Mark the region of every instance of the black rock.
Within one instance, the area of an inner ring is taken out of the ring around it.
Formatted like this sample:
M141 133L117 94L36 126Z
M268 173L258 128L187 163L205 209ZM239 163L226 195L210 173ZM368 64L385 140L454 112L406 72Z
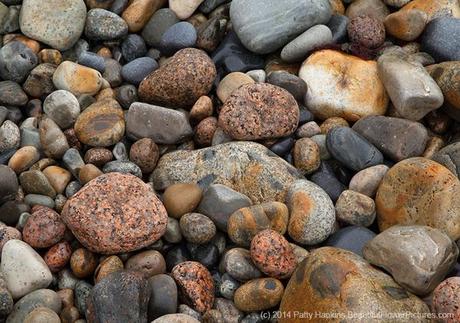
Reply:
M299 126L314 120L314 116L306 107L300 106L299 109L300 112L299 117Z
M128 109L132 103L138 101L138 99L137 88L133 85L124 85L115 89L116 100L117 100L124 109Z
M165 259L167 267L168 272L172 270L173 267L180 263L187 261L191 258L190 254L187 248L183 245L177 245L179 246L174 246L172 249L167 252Z
M197 37L197 32L194 26L187 22L182 21L175 24L168 28L163 34L161 39L159 48L162 53L168 56L171 56L178 51L185 48L194 47L196 43Z
M270 150L279 156L283 156L289 153L294 145L295 141L292 137L287 137L281 139L275 143L275 144L270 147Z
M30 211L30 207L26 204L21 202L15 201L8 201L1 205L0 208L0 221L4 223L9 226L15 226L17 223L22 213Z
M26 78L30 72L38 63L38 58L32 50L21 42L17 41L12 41L0 48L0 77L4 80L10 80L21 84Z
M198 261L199 262L203 265L209 269L213 268L218 264L219 260L219 251L217 247L213 244L211 243L207 243L209 244L198 245L191 253L192 260Z
M231 1L229 0L205 0L198 8L198 10L205 14L208 14L216 8L221 5L225 3Z
M364 227L358 226L351 226L340 229L329 237L325 243L325 245L343 249L348 250L357 254L362 257L362 250L366 243L374 238L376 234L370 230Z
M135 322L144 323L148 322L147 313L149 298L150 295L147 281L142 274L138 272L120 271L111 274L95 285L91 293L88 303L88 322L107 322L116 323Z
M359 171L368 167L380 164L383 162L383 156L380 151L363 137L349 127L336 127L329 131L326 138L326 142L327 148L333 158L334 158L340 162L345 166L355 171Z
M285 71L276 71L269 74L267 78L267 83L269 83L277 86L283 88L292 94L297 101L302 101L308 89L306 82L297 76L292 74Z
M442 17L433 20L427 25L421 39L422 50L428 53L438 62L445 61L456 61L460 60L460 19L448 17Z
M323 161L318 171L311 175L310 180L322 188L329 196L333 202L336 202L341 193L346 189L346 186L341 182L339 180L335 175L332 169Z
M132 84L137 85L147 76L152 72L158 68L158 63L153 59L149 57L142 57L134 60L123 66L121 72L123 79L127 82Z
M168 275L164 274L159 274L149 278L148 282L150 290L150 298L148 308L148 318L149 322L161 316L168 314L176 313L177 309L178 295L177 286L173 278Z
M341 43L346 42L348 37L347 28L349 20L349 18L343 15L337 14L332 16L327 25L328 26L332 33L332 41L335 43Z
M76 283L74 291L75 297L75 305L79 311L80 314L83 318L86 314L87 310L87 302L92 290L93 286L83 280Z
M136 34L129 34L124 40L121 45L121 51L124 58L128 62L129 62L137 58L145 56L147 52L147 48L145 43L142 37Z

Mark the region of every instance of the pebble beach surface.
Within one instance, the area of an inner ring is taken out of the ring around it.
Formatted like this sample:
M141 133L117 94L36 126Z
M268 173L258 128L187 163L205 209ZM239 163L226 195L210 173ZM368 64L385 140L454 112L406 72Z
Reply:
M460 323L460 0L0 0L0 323L166 323L417 322Z

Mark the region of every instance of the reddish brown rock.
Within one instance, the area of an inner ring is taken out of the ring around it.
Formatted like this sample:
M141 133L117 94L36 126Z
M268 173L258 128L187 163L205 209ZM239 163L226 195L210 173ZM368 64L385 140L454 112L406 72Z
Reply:
M214 284L213 279L209 271L200 263L191 261L187 261L177 265L172 269L171 274L175 280L179 288L182 300L198 312L203 313L212 308L214 301Z
M204 51L192 48L187 48L177 52L168 62L153 72L141 82L138 93L141 101L151 103L168 106L173 108L184 107L190 107L202 96L207 94L211 89L212 85L217 74L214 63Z
M195 132L195 140L198 145L203 146L210 146L212 142L212 139L217 128L217 124L218 122L216 118L214 117L208 117L201 121L197 126Z
M382 21L376 18L364 15L360 15L352 18L349 22L347 28L348 34L351 42L358 44L367 48L376 48L380 46L384 43L385 39L385 27Z
M433 306L436 313L450 313L452 316L442 321L444 322L451 323L460 322L460 277L450 277L445 280L440 284L436 288L433 293Z
M151 187L138 178L129 174L109 173L98 177L87 184L66 202L61 216L63 220L82 244L90 250L97 253L108 254L127 252L140 249L157 241L166 231L167 215L165 208L156 196Z
M149 138L142 138L134 143L131 147L130 152L130 160L140 167L143 173L151 173L154 169L158 161L160 155L159 148L153 140Z
M28 219L23 230L23 240L34 248L48 248L60 241L64 236L66 225L62 222L58 213L47 207L41 206L34 209L31 215Z
M269 276L281 279L290 277L296 266L296 259L292 248L287 240L279 233L273 230L265 230L258 233L251 242L251 257L258 268L263 272Z
M226 101L219 115L219 126L229 135L235 139L240 140L255 140L276 138L290 135L296 130L299 119L299 108L297 103L293 96L287 91L279 87L270 84L262 83L244 85L235 90Z
M8 241L13 239L22 240L22 236L20 231L13 227L8 226L0 222L0 253L3 247Z
M74 275L78 278L85 278L91 276L94 272L97 266L98 266L98 262L95 254L84 248L79 248L72 253L70 260L70 266Z
M68 242L64 241L56 244L50 248L44 256L44 260L52 272L58 272L66 266L70 259L72 252L71 248Z
M113 155L111 151L109 149L105 148L90 148L85 154L84 159L85 163L90 164L92 164L98 167L102 167L103 166L107 163L113 160Z

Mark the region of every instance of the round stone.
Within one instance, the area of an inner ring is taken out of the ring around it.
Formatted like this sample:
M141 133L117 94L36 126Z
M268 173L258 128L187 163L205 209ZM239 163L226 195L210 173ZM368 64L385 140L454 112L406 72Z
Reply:
M44 307L38 307L29 313L25 318L23 322L24 323L59 323L62 321L61 320L57 314L51 309Z
M293 152L292 154L294 162L295 167L300 170L304 174L310 174L317 170L320 166L321 161L320 156L320 149L316 142L309 138L302 138L297 140L294 146Z
M375 209L375 204L373 199L363 194L354 191L348 190L344 190L341 194L338 199L335 206L337 219L338 219L348 224L367 227L371 225L374 222L376 214Z
M239 281L247 281L253 279L258 278L262 276L262 274L252 261L250 253L247 249L239 248L232 248L225 253L220 264L220 267L222 271L227 273L233 278Z
M253 84L256 82L252 78L244 73L238 72L233 72L225 76L219 83L217 87L216 92L221 102L225 103L225 102L232 93L241 86L245 84Z
M71 93L67 91L63 90L58 90L48 95L43 104L43 109L46 114L62 129L66 129L72 126L77 119L80 113L80 106L78 101L76 97Z
M204 119L197 125L197 126L195 130L195 135L194 137L195 141L198 145L206 147L207 146L211 146L212 144L212 140L216 131L218 127L218 120L214 117L208 117Z
M163 54L167 56L171 56L179 50L190 47L194 47L197 39L197 32L195 28L192 24L188 22L183 21L175 24L168 28L163 34L161 39L159 48Z
M115 256L109 256L100 263L96 269L94 273L94 279L96 284L104 278L113 273L116 272L120 271L124 269L124 265L122 261L119 257Z
M0 154L6 153L6 152L17 149L20 145L21 135L20 130L16 124L10 120L6 120L0 127Z
M213 238L216 233L216 227L214 223L206 216L202 214L198 213L187 213L181 217L179 222L181 231L186 240L192 243L199 244L203 244L209 242Z
M440 164L425 158L417 157L401 161L391 168L384 177L379 187L375 198L379 228L383 231L392 226L399 224L404 225L415 224L426 225L439 229L448 235L451 239L456 240L460 238L460 202L457 197L460 191L460 181L449 170Z
M158 63L153 59L149 57L141 57L131 61L127 64L123 66L121 70L121 74L124 80L131 84L138 85L146 77L152 72L158 68Z
M65 267L70 260L72 253L72 251L69 243L65 241L56 244L49 249L44 256L44 260L50 269L54 273L58 272Z
M208 117L212 116L213 110L213 104L211 99L207 96L201 96L195 103L192 108L190 112L190 119L198 122Z
M131 146L129 155L130 159L134 163L139 166L143 173L150 173L154 170L159 158L160 153L157 145L152 139L148 138L144 138L137 141Z
M352 18L349 22L347 28L349 37L352 43L356 43L367 48L376 48L380 46L384 43L385 39L385 27L382 21L379 20L370 16L361 15Z
M27 220L22 232L24 241L34 248L46 248L50 247L63 239L66 228L58 213L48 207L40 206L31 215Z
M193 212L196 208L200 202L203 193L201 188L197 184L189 183L179 183L169 186L165 191L163 197L163 202L169 216L175 218L179 218L187 213Z
M97 258L95 254L84 248L79 248L72 253L70 260L70 266L74 275L78 278L83 278L90 277L94 272L98 264Z
M101 9L93 9L88 12L86 19L85 31L85 35L90 39L102 41L113 40L122 38L128 34L128 26L126 22L119 16L114 13L107 10Z
M180 21L175 14L171 9L167 8L162 8L155 12L142 31L142 36L148 45L153 47L158 48L160 44L162 36L167 29L178 22Z
M83 94L93 95L99 92L103 83L103 79L101 73L94 69L68 61L63 61L57 68L53 76L53 83L57 89L66 90L78 97Z
M245 312L249 312L265 310L272 308L278 305L283 295L284 291L283 285L279 280L272 278L262 278L258 279L255 279L248 282L239 287L235 292L234 299L235 304L238 309Z
M299 120L299 107L293 96L287 91L279 87L269 84L261 83L243 85L233 92L226 101L219 114L219 126L228 134L235 139L240 140L254 140L278 138L290 135L296 130Z
M450 277L445 280L440 284L436 288L433 293L433 305L435 312L439 314L444 313L448 313L452 315L447 322L454 322L460 320L460 281L460 277Z
M87 184L67 201L62 212L61 217L79 241L90 250L98 253L109 254L127 252L140 249L152 244L164 234L167 224L167 213L161 202L156 197L151 187L133 175L114 173L103 174Z
M134 0L129 2L129 3L125 10L123 11L122 16L123 20L125 20L129 28L129 32L135 33L141 30L146 24L153 14L165 4L165 0Z
M250 248L251 256L256 266L264 273L271 277L282 279L290 277L296 266L297 265L293 250L287 240L279 233L273 230L265 230L260 232L252 239Z
M131 257L126 261L125 268L129 270L137 271L143 273L146 278L152 277L156 275L162 274L166 272L166 265L165 260L161 253L155 250L148 250L137 254Z
M360 193L370 197L374 197L381 182L384 176L389 169L389 167L385 165L377 165L362 170L354 175L350 181L349 185L349 189Z
M37 148L33 146L25 146L16 151L14 155L10 159L8 163L9 167L19 174L24 171L28 170L31 166L39 160L40 154Z
M17 41L11 41L3 46L0 50L0 75L3 80L10 80L21 84L27 77L32 69L37 65L38 61L37 57L32 50L21 42Z
M389 15L385 18L384 23L386 30L389 34L405 41L413 41L419 37L422 33L428 21L428 15L424 12L420 10L416 9L410 10L403 10L395 12Z
M113 160L113 156L112 152L108 149L104 148L90 148L90 149L86 151L84 158L84 162L88 164L92 164L98 167L104 166L107 163Z
M20 231L13 227L9 226L6 225L0 222L0 251L1 251L4 245L10 240L16 239L18 240L22 240L22 235Z

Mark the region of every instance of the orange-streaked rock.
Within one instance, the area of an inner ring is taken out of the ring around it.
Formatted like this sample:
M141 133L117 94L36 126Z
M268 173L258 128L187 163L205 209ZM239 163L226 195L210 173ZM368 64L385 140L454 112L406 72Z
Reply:
M387 16L384 21L385 26L387 33L393 36L402 40L408 41L412 41L419 37L423 31L428 21L428 15L423 11L416 9L412 9L410 10L401 10L393 13Z
M135 33L141 30L146 24L153 14L165 4L167 0L133 0L123 12L122 17L128 25L129 31L131 33Z
M459 116L455 119L459 120L460 116L460 61L452 61L450 62L444 62L426 67L427 70L436 82L441 89L443 93L445 102L450 109L449 114L455 113L454 114Z
M57 89L68 90L76 96L79 96L83 94L93 95L97 93L101 88L103 81L102 75L97 71L91 68L68 61L65 61L59 65L53 76L53 82Z
M455 18L460 18L460 6L457 0L413 0L406 5L400 10L418 9L423 11L427 13L429 21L430 20L443 16L451 16Z
M247 312L259 311L269 309L278 305L283 295L284 291L283 285L279 280L272 278L261 278L259 279L255 279L248 282L239 287L235 292L234 297L235 306L240 310Z

